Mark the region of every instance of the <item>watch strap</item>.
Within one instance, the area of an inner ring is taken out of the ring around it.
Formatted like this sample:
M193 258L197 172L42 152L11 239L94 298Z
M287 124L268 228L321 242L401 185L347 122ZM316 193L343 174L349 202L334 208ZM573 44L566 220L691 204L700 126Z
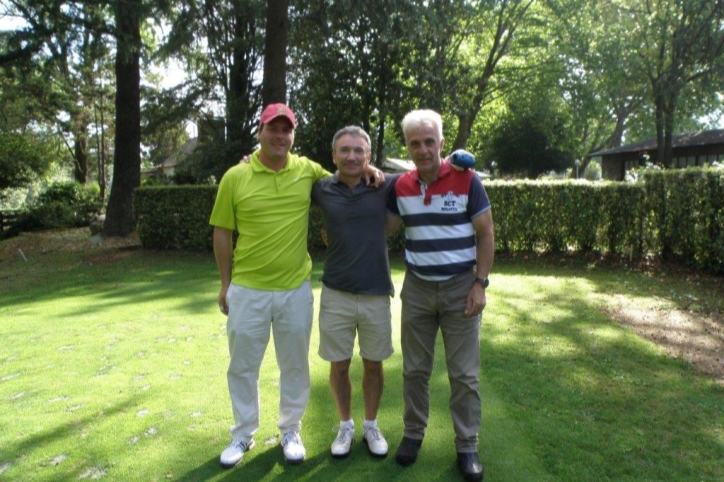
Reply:
M476 277L474 281L476 283L480 283L483 288L487 288L489 285L489 279L487 278L480 277Z

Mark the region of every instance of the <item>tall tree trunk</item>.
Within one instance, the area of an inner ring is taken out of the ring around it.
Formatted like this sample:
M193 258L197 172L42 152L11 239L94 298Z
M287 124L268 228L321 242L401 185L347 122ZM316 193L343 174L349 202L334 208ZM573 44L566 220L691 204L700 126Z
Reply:
M379 122L377 129L376 150L374 158L374 162L377 167L381 167L384 160L384 145L385 131L388 108L388 85L391 75L389 63L389 46L388 42L383 40L380 46L380 69L378 77L378 83L376 96Z
M267 0L266 27L263 80L262 91L262 101L264 106L273 103L285 103L287 94L286 75L287 70L286 59L289 23L288 14L289 0Z
M116 77L116 116L114 170L110 196L104 228L104 236L127 236L133 232L135 227L132 202L134 189L140 185L140 143L141 139L140 88L140 36L141 0L117 0L116 7L117 37L117 47L115 67Z
M105 137L105 124L103 98L102 88L99 97L100 106L94 103L94 108L96 129L99 133L96 137L98 155L97 156L97 164L98 180L100 191L99 195L101 203L105 201L106 190L107 186L106 179L106 159L105 152L106 148ZM99 115L101 119L97 119Z
M220 63L219 73L221 82L225 90L226 99L224 124L220 131L214 127L211 131L222 134L214 141L221 149L222 161L214 163L212 171L215 178L220 179L228 168L237 164L240 157L252 151L256 141L253 135L260 101L260 96L255 75L259 66L258 43L260 39L257 33L259 29L258 20L261 14L257 0L234 0L230 2L231 8L231 19L224 22L229 24L232 30L214 38L209 37L210 41L219 43L219 51L224 53L214 60ZM210 125L217 125L213 121Z
M88 129L89 121L88 112L85 106L88 101L82 95L78 95L77 102L84 106L74 108L71 114L71 119L69 125L73 138L72 153L73 173L74 181L82 184L86 184L88 179Z
M629 113L623 113L619 111L616 114L616 124L613 132L606 143L606 147L609 149L620 147L622 144L623 136L625 128L625 122Z
M74 146L74 179L76 183L86 184L88 176L88 162L87 139L87 126L80 126L75 133Z
M451 147L448 147L448 153L458 149L464 149L472 132L472 123L470 119L478 113L472 114L466 111L466 112L458 114L458 128L456 136Z
M674 119L672 113L666 113L665 117L664 128L664 138L663 163L665 166L670 168L676 166L673 166L673 139Z
M675 167L673 164L673 135L676 123L675 122L675 114L678 96L673 90L667 94L664 111L664 165L668 167Z
M469 107L462 112L458 113L458 130L452 146L448 152L451 152L458 149L465 149L472 132L473 123L481 109L484 100L488 94L488 88L490 84L490 80L494 73L495 64L489 61L477 83L475 95Z
M655 96L655 120L657 136L657 154L656 163L668 167L665 163L664 129L664 114L663 97L661 93L657 93Z
M232 63L229 75L229 90L227 94L226 120L227 144L233 155L229 161L238 162L239 151L245 153L251 148L250 143L249 120L255 117L255 113L249 100L252 95L250 77L253 73L253 55L247 44L254 41L257 20L253 6L249 0L233 1L234 21L234 44L232 56Z

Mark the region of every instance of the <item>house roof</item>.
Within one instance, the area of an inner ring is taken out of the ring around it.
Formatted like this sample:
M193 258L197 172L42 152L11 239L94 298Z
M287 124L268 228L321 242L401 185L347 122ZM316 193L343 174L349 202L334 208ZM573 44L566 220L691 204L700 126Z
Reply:
M185 142L179 149L168 157L161 163L155 166L142 170L141 173L147 175L159 173L164 173L168 170L171 170L176 166L184 162L189 155L193 153L197 146L199 141L198 137L194 137Z
M413 161L409 160L396 159L390 158L385 158L382 164L383 169L387 169L393 172L403 172L410 171L415 169L415 165Z
M194 152L199 142L199 137L191 138L184 143L179 150L173 153L166 159L161 163L161 166L166 167L173 167L185 161L188 156Z
M724 129L715 130L701 131L695 133L672 135L672 148L710 145L715 144L724 144ZM655 150L657 147L657 139L654 138L610 149L598 151L590 154L589 157L598 156L603 156L631 152L639 152Z
M395 173L402 173L416 169L413 161L409 160L396 159L392 158L386 158L382 164L382 170ZM483 172L479 171L475 171L479 178L486 179L490 177L490 173L486 171Z

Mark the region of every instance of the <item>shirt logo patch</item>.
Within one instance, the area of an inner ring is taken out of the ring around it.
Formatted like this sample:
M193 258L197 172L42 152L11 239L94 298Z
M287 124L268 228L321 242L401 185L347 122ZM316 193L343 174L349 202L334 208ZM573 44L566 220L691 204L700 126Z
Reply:
M455 212L458 210L458 206L459 196L454 195L452 191L448 191L442 198L443 203L441 209L442 212Z

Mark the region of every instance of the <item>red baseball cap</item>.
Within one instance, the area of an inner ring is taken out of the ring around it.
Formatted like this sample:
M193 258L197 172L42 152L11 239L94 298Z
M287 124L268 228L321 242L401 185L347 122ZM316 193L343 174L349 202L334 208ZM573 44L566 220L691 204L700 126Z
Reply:
M263 111L260 120L260 126L267 124L279 117L286 117L291 123L293 128L297 127L294 113L289 107L281 103L275 103L267 106Z

